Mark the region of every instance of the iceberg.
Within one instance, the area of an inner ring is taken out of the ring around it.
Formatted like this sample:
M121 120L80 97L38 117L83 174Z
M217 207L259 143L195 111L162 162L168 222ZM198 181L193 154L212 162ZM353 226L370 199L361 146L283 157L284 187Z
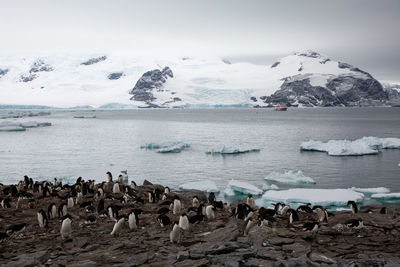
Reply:
M25 131L27 127L28 128L35 128L40 127L51 126L51 123L47 122L35 122L37 121L20 122L4 121L0 123L0 131L4 131L2 132L9 131Z
M74 118L96 118L96 115L76 115L74 116L72 117Z
M20 126L0 126L0 132L10 132L21 131L25 131L26 129Z
M182 190L189 189L194 189L206 192L208 193L213 192L215 193L220 191L219 190L214 181L208 180L203 180L201 181L197 181L185 183L178 186L178 188Z
M349 140L330 140L326 143L319 141L310 140L302 143L300 146L300 151L309 151L326 152L332 156L352 156L367 155L378 154L381 149L400 149L400 138L386 138L368 137L364 137L353 141Z
M364 198L364 194L359 192L354 191L349 189L316 189L297 188L291 189L278 191L272 190L266 191L261 198L268 201L272 201L288 203L310 203L314 205L333 206L345 206L349 200L357 202L361 202Z
M389 193L390 191L389 189L385 187L369 188L360 188L352 187L349 189L358 192L360 192L366 194L376 194L383 193L381 194Z
M300 170L296 172L290 171L288 171L283 173L275 172L271 172L267 177L263 178L268 181L274 181L283 184L316 184L316 183L312 178L305 176Z
M228 154L239 154L251 152L259 152L260 150L261 149L257 148L246 146L240 143L241 144L236 144L228 146L222 145L223 146L213 148L206 151L206 154L219 154L223 155Z
M182 142L180 141L171 141L173 142L155 143L148 143L144 145L141 146L142 149L156 150L156 152L161 153L178 153L187 148L191 146L190 145Z
M400 199L400 193L376 193L378 194L373 194L372 193L371 198L376 199L382 199L386 200L395 199Z
M235 195L235 192L242 194L249 194L256 195L260 195L262 194L262 190L259 188L249 183L236 180L231 180L228 184L228 185L224 193L225 193L225 195L231 196Z
M267 182L266 184L264 184L262 188L264 191L269 190L279 190L279 187L277 185L273 184L269 185Z

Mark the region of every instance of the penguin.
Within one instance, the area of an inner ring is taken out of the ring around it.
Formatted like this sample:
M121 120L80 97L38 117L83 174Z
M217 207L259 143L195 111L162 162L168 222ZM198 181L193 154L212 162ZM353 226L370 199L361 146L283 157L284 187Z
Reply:
M246 204L252 207L254 207L254 200L251 194L249 194L246 200Z
M9 234L10 234L23 231L24 229L25 231L26 223L20 223L22 224L17 224L9 226L6 230L6 233Z
M215 209L213 205L208 205L206 208L206 213L205 211L208 220L214 220L215 218Z
M74 205L74 201L72 197L69 197L67 203L67 208L72 208Z
M318 231L319 227L319 223L317 222L307 222L305 223L304 223L302 227L303 231L309 231L313 233L316 233Z
M170 209L166 207L161 207L161 208L157 210L157 214L165 214L171 211L170 210Z
M98 191L98 196L101 198L105 197L104 196L104 192L103 188L99 187L101 188L98 188L97 193Z
M274 204L274 209L276 214L279 213L283 206L282 205L280 202Z
M192 202L192 206L194 207L198 207L200 205L199 200L197 196L193 196Z
M9 235L8 234L4 232L0 232L0 243L7 240L8 237L9 239Z
M170 192L170 189L167 185L164 189L164 193L167 194L171 193Z
M346 221L345 221L343 225L348 228L359 229L363 228L363 220L360 218L356 219L350 219Z
M253 209L248 205L244 203L239 203L235 209L233 211L234 214L237 219L242 219L243 221L252 210L253 212Z
M382 207L380 210L380 214L387 214L387 208L386 207Z
M249 232L254 225L253 219L252 218L248 218L245 222L243 228L243 235L246 236L247 236Z
M49 197L50 195L50 190L48 186L44 186L42 192L43 197Z
M123 185L123 177L121 173L118 177L118 183L122 185Z
M174 223L172 231L170 233L170 242L173 243L178 243L180 242L181 234L181 229L177 223Z
M153 192L149 192L148 195L149 204L150 203L154 203L155 201L155 194Z
M57 188L60 184L60 181L56 178L54 178L54 184Z
M59 206L58 210L58 214L59 218L63 217L67 215L67 204L65 203L61 203Z
M37 218L39 223L39 227L41 228L45 227L46 229L48 226L48 220L46 214L43 209L40 209L37 213Z
M292 224L294 221L298 221L299 219L298 213L293 209L289 209L287 212L289 215L289 224Z
M138 228L138 225L139 221L137 212L134 211L136 210L132 210L128 215L128 223L130 230L133 230Z
M296 210L298 212L311 213L313 212L311 207L311 203L307 203L307 205L303 205L299 206Z
M35 200L32 198L28 200L28 207L32 209L35 208Z
M170 206L172 203L172 201L168 200L166 200L158 204L161 206L165 206L164 205Z
M83 196L82 192L77 192L76 203L74 204L78 204L77 205L82 202Z
M189 221L187 216L186 213L184 213L180 216L179 221L179 226L182 230L186 231L189 230Z
M356 201L348 201L347 205L352 209L352 213L354 214L358 213L358 208L356 203L354 202Z
M287 205L283 204L283 206L281 210L280 209L280 214L284 216L288 211L289 210L291 209L289 205Z
M161 227L165 227L165 226L170 224L171 222L169 218L166 214L160 214L157 218L157 220Z
M87 205L85 211L88 213L92 213L96 212L96 208L94 206L90 205L88 207Z
M92 205L92 201L87 201L85 202L84 202L80 204L80 208L85 208Z
M216 201L216 198L214 192L211 192L208 197L208 203L212 205L213 205L214 201Z
M173 214L178 214L181 210L181 200L180 202L179 198L175 198L173 204Z
M328 215L325 209L322 209L318 207L318 208L315 209L318 216L318 221L321 222L326 221L326 223L328 219Z
M131 181L130 188L132 189L136 189L137 186L135 182L133 181Z
M100 200L97 207L97 211L100 215L100 212L104 211L104 199L100 199Z
M197 224L205 220L205 216L201 214L198 214L194 215L190 217L188 217L189 223L193 224Z
M109 217L114 219L118 218L118 211L122 208L121 206L109 205L107 209Z
M10 198L6 198L2 200L1 203L2 208L11 208L11 200Z
M259 215L258 220L258 226L262 227L263 226L269 226L271 223L271 225L276 222L276 219L274 217L270 216L266 215L268 216L263 216Z
M258 210L259 216L260 216L264 218L269 217L274 217L276 215L277 209L269 209L262 207Z
M89 215L87 215L85 220L85 224L92 224L96 223L97 220L95 215L91 214Z
M71 225L72 221L71 216L67 215L65 215L63 221L62 219L62 223L60 231L61 236L63 240L67 239L72 237L72 229Z
M223 209L224 207L224 205L222 201L214 201L213 207L214 206L216 208Z
M16 205L16 209L18 209L22 207L22 198L20 197L18 197Z
M82 177L78 177L76 181L76 184L81 184L82 181Z
M108 183L112 182L112 176L111 172L107 172L106 175L107 173Z
M111 233L112 236L119 236L123 228L125 222L125 218L123 217L122 217L117 221L115 223L113 229Z
M120 188L119 183L115 183L113 186L113 193L116 194L120 193Z

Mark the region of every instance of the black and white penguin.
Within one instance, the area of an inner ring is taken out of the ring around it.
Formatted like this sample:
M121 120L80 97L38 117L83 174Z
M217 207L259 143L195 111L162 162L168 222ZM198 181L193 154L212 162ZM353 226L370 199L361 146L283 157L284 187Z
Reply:
M63 216L60 232L62 239L67 239L72 237L72 228L71 223L72 225L72 218L69 214L65 214L67 215Z
M42 196L45 197L49 197L51 194L50 190L48 186L44 186L42 192Z
M258 210L259 216L260 216L264 218L267 217L274 217L276 215L277 209L271 209L262 207Z
M249 194L246 200L246 204L252 207L254 207L254 200L251 194Z
M387 208L386 207L382 207L380 210L380 214L387 214Z
M139 217L138 216L141 212L141 210L135 209L128 214L128 223L130 230L133 230L138 228L139 221Z
M295 221L298 221L299 219L299 217L297 211L296 211L293 209L288 209L287 212L289 215L289 224L291 224Z
M125 217L122 217L118 219L115 223L113 229L111 233L112 236L119 236L122 231L123 227L125 223Z
M205 213L208 220L214 220L215 218L215 207L213 205L209 205L206 207L206 211Z
M97 194L99 198L103 198L104 196L104 189L100 187L97 189Z
M279 202L275 204L274 205L275 214L278 214L282 208L283 206L281 205L283 204Z
M166 193L163 193L161 197L162 202L163 201L167 200L168 197Z
M7 197L8 198L4 198L1 202L2 209L3 208L11 208L11 199Z
M114 183L113 188L113 194L116 194L120 193L120 187L119 183L115 182L117 183Z
M97 220L96 216L92 214L88 215L87 215L85 220L85 224L95 224Z
M352 213L354 214L358 213L358 208L356 203L354 202L356 201L348 201L347 205L352 209Z
M86 202L83 202L80 204L80 208L85 208L92 205L92 201L84 201Z
M130 188L132 189L136 189L137 186L135 182L133 181L131 181Z
M92 205L88 205L90 206L86 206L85 210L87 214L88 213L92 213L96 212L96 208Z
M242 220L246 219L246 218L250 212L254 211L253 210L250 206L244 203L239 203L235 209L233 211L234 214L237 219L242 219Z
M48 221L45 211L42 209L40 209L37 213L37 218L39 223L39 227L41 228L45 227L46 229L48 226Z
M148 199L149 203L154 203L155 201L155 194L153 192L149 192L148 195Z
M224 203L221 201L214 201L214 204L213 205L215 208L222 209L224 208Z
M363 220L360 218L356 219L350 219L344 222L343 225L348 228L359 229L363 228Z
M192 201L192 206L195 207L199 207L200 204L199 200L197 196L193 196Z
M212 205L214 204L214 201L216 201L215 193L213 192L211 192L208 197L208 203Z
M100 212L104 211L104 199L100 199L97 207L97 211L100 215Z
M83 199L83 195L82 192L77 192L77 194L75 204L77 204L77 205L81 203L82 203Z
M118 216L118 208L117 210L116 206L110 205L110 207L109 205L107 209L108 213L108 216L111 218L117 218Z
M247 236L252 227L255 225L252 218L251 217L247 219L244 224L243 228L243 232L244 236Z
M25 230L26 224L27 223L20 223L22 224L18 224L12 225L8 227L7 226L6 233L10 235L11 234L20 232Z
M259 215L258 220L258 226L262 227L263 226L267 226L271 225L276 222L276 219L274 217L267 215L268 216L263 216Z
M193 224L197 224L204 221L205 220L205 216L201 214L198 214L188 217L189 223Z
M318 231L319 227L319 222L305 222L302 226L303 231L309 231L315 233Z
M312 213L313 213L312 208L312 204L310 203L305 204L307 205L300 205L296 210L297 212Z
M108 183L112 182L112 176L111 172L107 172L106 174L107 174Z
M173 214L179 214L181 212L181 208L182 208L181 202L179 198L175 198L173 204Z
M177 223L174 223L172 231L170 233L170 242L173 243L178 243L180 242L181 234L181 229Z
M318 221L321 222L328 222L328 217L329 217L327 212L326 209L318 207L318 208L315 209L316 212L318 217Z
M122 185L123 185L123 177L121 173L118 177L118 183Z
M166 207L162 207L157 210L157 214L165 214L171 211L170 210L170 209Z
M182 230L187 231L189 230L189 221L187 216L186 213L184 213L180 216L179 221L179 226Z
M74 205L74 201L72 197L69 197L67 203L67 208L72 208Z
M168 216L164 213L165 214L160 214L157 218L157 220L161 227L165 227L165 226L170 224L171 222Z
M282 216L286 215L286 213L292 208L288 205L284 204L281 206L283 206L280 211L280 215L284 215Z
M60 204L58 208L58 217L61 218L67 215L67 204L64 202Z
M171 193L170 192L170 189L167 185L164 189L164 193L167 194Z

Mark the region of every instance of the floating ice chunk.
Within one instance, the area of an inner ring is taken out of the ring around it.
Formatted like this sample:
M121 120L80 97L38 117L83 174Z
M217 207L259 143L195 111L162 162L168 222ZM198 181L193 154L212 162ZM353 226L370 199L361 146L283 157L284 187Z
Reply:
M198 181L185 183L181 185L179 185L178 189L194 189L203 191L208 193L213 192L219 192L219 190L214 181L208 180L201 180L203 181Z
M363 193L372 194L385 193L389 193L390 191L389 189L384 187L370 188L359 188L351 187L350 189L354 191Z
M26 128L33 128L40 127L51 126L51 123L47 122L35 122L37 121L20 122L4 121L0 123L0 131L25 131Z
M304 142L300 145L300 150L305 151L313 151L326 152L332 156L352 156L363 155L378 154L380 149L400 149L400 138L386 138L368 137L364 137L353 141L347 140L330 140L324 144L324 142L311 140Z
M376 193L378 194L373 194L372 193L371 198L378 199L383 199L387 200L392 199L400 199L400 193Z
M242 194L249 194L258 195L262 194L262 190L259 188L249 183L236 180L232 180L228 183L227 190L225 190L225 194L229 196L235 195L235 192Z
M172 141L174 142L154 143L149 143L142 146L140 147L143 149L148 149L152 150L154 149L159 153L178 153L187 148L191 146L190 145L182 142L180 141Z
M279 190L279 187L277 185L273 184L269 185L267 182L266 184L264 184L262 188L264 191L269 190Z
M8 132L21 131L25 131L26 129L20 126L0 126L0 132Z
M238 143L240 144L236 144L228 146L223 145L219 147L217 147L210 149L205 153L207 154L238 154L252 152L258 152L261 150L258 148L251 147Z
M306 176L299 170L298 172L288 171L283 173L275 172L271 172L266 178L265 176L265 180L279 182L277 183L288 184L315 184L316 182L311 178Z
M74 116L72 117L74 118L96 118L96 115L76 115Z
M293 189L283 190L279 191L271 190L265 192L262 197L265 200L281 202L288 203L311 203L314 205L325 205L342 206L346 205L349 200L352 200L356 202L361 202L364 198L364 194L359 192L354 191L349 189L316 189L297 188Z
M22 122L21 125L20 123L21 127L26 128L33 128L42 127L51 126L51 123L47 122L39 122L33 121L29 121L27 122Z

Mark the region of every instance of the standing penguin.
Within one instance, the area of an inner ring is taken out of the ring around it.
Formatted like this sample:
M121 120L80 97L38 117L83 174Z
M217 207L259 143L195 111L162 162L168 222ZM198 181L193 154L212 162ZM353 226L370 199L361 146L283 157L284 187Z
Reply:
M324 209L322 209L319 207L315 209L318 216L318 218L319 222L328 221L328 215L326 210Z
M56 218L57 214L57 209L55 203L51 203L48 208L48 213L49 219L52 219Z
M122 185L123 185L123 177L121 173L118 177L118 183Z
M214 220L215 218L215 209L213 205L208 205L206 208L206 213L205 211L208 220Z
M289 214L289 222L291 225L294 221L298 221L299 219L299 217L297 211L293 210L295 209L290 209L286 212Z
M60 233L62 237L62 239L71 238L72 234L72 230L71 223L72 223L71 216L67 215L66 215L62 222Z
M173 207L173 214L178 214L181 210L181 202L177 196L174 200Z
M131 181L130 188L132 189L136 189L137 186L135 182L133 181Z
M150 203L154 203L155 201L155 194L153 192L149 192L148 195L149 204Z
M82 192L77 192L77 195L75 204L80 204L82 202L83 196Z
M283 206L280 211L281 216L282 215L286 215L286 213L287 213L289 209L291 209L289 205L287 205L283 204Z
M116 194L120 193L120 190L119 183L115 183L113 186L113 193Z
M244 228L243 232L244 236L247 236L250 230L254 225L253 219L252 218L248 218L245 222L244 224Z
M138 216L139 212L136 210L132 210L128 215L128 223L130 230L133 230L138 228L139 220Z
M208 203L212 205L215 203L213 202L217 200L216 199L214 192L211 192L208 197Z
M166 214L160 214L157 218L157 220L161 227L163 227L170 224L171 222L169 218Z
M67 203L67 208L72 208L74 205L74 201L72 197L69 197Z
M192 206L195 207L199 207L199 204L200 206L199 200L197 196L193 196L192 202Z
M41 228L45 227L46 229L48 226L48 220L46 214L43 209L40 209L37 213L37 218L39 223L39 227Z
M353 214L358 213L358 208L356 203L354 202L356 201L348 201L347 205L352 209L352 212Z
M60 218L66 216L67 214L67 204L65 203L61 203L59 206L58 211L58 215Z
M108 181L109 183L112 182L112 176L111 172L107 172L106 174L107 174Z
M177 223L174 223L172 231L170 233L170 242L173 243L178 243L180 242L181 234L181 229Z
M170 189L167 185L164 189L164 193L167 194L171 193L170 192Z
M123 228L123 226L125 222L125 219L126 218L122 217L117 221L115 223L113 229L111 233L112 236L119 236Z
M254 207L254 200L251 194L249 194L246 200L246 204L250 206L250 207Z
M180 216L179 221L179 227L185 231L189 230L189 221L187 215L184 213Z

